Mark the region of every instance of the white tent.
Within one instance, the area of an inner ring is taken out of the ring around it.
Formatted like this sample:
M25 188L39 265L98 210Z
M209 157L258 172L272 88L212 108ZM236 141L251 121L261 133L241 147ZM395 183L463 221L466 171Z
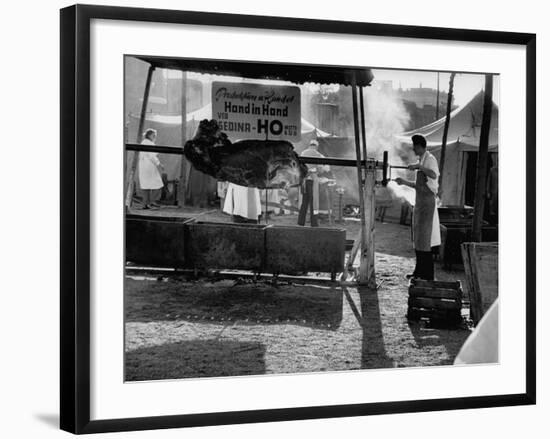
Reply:
M453 111L450 118L443 175L442 196L441 202L445 205L463 205L466 185L466 175L468 152L477 152L479 148L479 135L480 137L484 93L480 90L469 102ZM403 145L411 145L411 135L416 134L422 134L428 142L428 150L440 161L442 141L445 121L444 117L416 130L406 132L396 136ZM498 119L498 106L493 103L489 140L489 153L498 153L498 132L499 128Z

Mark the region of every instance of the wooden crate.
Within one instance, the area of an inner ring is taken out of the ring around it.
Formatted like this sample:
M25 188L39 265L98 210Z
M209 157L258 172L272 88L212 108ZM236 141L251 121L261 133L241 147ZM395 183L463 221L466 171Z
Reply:
M429 319L432 324L451 325L456 325L462 321L461 313L462 305L462 288L460 282L431 281L416 279L411 279L409 286L409 293L407 318L411 320L418 320L424 318Z
M467 290L470 302L470 317L476 325L498 296L498 243L476 243L470 242L462 244L462 253L467 283Z

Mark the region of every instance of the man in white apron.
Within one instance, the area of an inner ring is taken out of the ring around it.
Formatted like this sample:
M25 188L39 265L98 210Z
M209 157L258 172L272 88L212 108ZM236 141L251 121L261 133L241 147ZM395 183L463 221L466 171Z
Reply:
M439 221L436 200L438 185L439 171L437 161L433 155L428 151L426 139L421 135L412 135L413 151L419 158L418 162L408 166L408 170L416 170L416 182L411 182L398 177L394 180L399 184L415 188L415 204L413 214L413 238L416 257L416 266L414 271L408 278L414 277L429 280L434 280L434 269L432 247L440 245L440 238Z
M144 209L149 209L158 207L155 203L155 194L158 194L158 189L161 189L164 185L162 179L161 172L163 168L158 158L158 154L155 152L145 152L143 151L139 153L138 179L140 188L143 192L144 196ZM156 129L147 129L144 134L144 140L140 143L143 145L154 145L157 135Z

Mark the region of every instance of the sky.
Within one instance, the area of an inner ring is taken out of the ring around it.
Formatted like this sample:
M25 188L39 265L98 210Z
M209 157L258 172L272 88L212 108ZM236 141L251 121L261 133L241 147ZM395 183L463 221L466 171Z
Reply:
M393 88L396 89L400 86L405 89L416 87L421 83L423 87L437 89L437 72L429 72L404 70L391 70L373 69L374 78L373 85L378 81L383 80L391 80L393 83ZM453 93L455 100L455 104L460 106L465 104L475 95L484 88L485 76L482 74L461 73L456 75L454 84ZM449 83L450 73L440 73L439 78L439 87L440 91L448 91ZM498 106L499 102L499 76L494 76L493 83L493 100Z

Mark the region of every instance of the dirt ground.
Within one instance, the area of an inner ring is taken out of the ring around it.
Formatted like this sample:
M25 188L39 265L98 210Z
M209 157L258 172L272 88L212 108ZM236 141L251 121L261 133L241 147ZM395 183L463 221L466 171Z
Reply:
M283 281L274 286L270 281L253 282L245 278L230 279L212 278L199 280L173 275L157 277L127 273L125 287L125 351L126 377L128 381L277 373L292 373L381 368L434 366L451 364L470 331L466 322L458 328L444 329L428 326L425 321L415 322L406 319L408 291L404 274L412 272L415 259L410 240L410 227L397 224L390 212L385 223L376 222L376 257L377 289L308 284L298 285ZM446 272L436 263L436 277L440 280L461 280L464 288L464 273L460 271ZM353 238L359 224L352 221L346 224L349 238ZM284 217L276 221L291 221L293 217ZM466 303L462 314L467 317Z

